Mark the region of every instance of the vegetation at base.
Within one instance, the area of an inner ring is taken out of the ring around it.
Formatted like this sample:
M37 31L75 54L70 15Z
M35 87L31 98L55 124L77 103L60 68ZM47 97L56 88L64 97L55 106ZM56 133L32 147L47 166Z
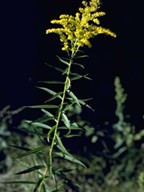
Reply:
M86 141L82 149L81 147L82 154L75 152L75 156L85 164L87 168L83 168L80 164L76 166L70 162L62 159L57 159L54 163L56 168L67 171L63 174L63 178L59 177L59 182L67 182L71 187L70 182L77 183L76 188L83 192L87 190L93 192L97 191L112 192L135 191L142 192L144 189L144 171L143 169L144 165L143 154L144 150L143 143L143 129L139 132L137 132L135 126L126 120L124 112L124 108L126 104L126 94L121 84L119 76L114 79L116 108L115 113L117 117L117 121L112 125L101 125L100 129L98 130L86 120L82 120L81 117L82 110L80 108L74 107L68 112L70 117L76 116L77 122L87 131L83 132L80 132L79 143L81 143L83 139ZM33 176L32 170L38 171L41 167L35 167L28 169L29 165L33 162L32 158L27 156L23 157L23 162L18 160L16 161L12 159L13 153L16 149L10 148L8 146L14 144L11 139L13 138L12 133L8 134L10 123L9 121L5 123L6 127L1 138L5 141L7 148L1 148L1 153L4 153L6 157L0 164L3 165L1 171L2 174L0 175L1 181L6 182L11 181L11 177L18 181L12 184L0 183L0 190L4 192L16 192L21 191L25 192L33 190L33 183L37 177L36 172ZM23 139L26 142L21 143L21 136L15 133L14 133L21 150L19 152L19 148L17 146L17 154L21 155L21 151L25 151L33 147L33 144L37 146L39 142L36 136L33 136L31 133ZM22 121L20 127L29 128L29 122ZM110 126L114 129L108 137L105 131ZM1 131L5 120L7 115L1 118ZM1 112L1 114L5 114L9 107L5 107ZM48 185L53 185L53 180L49 179ZM69 151L73 150L71 145L68 145ZM10 165L7 164L7 159L10 159ZM72 189L68 187L67 191L72 191ZM96 148L95 152L89 150ZM21 171L26 174L19 175ZM4 134L8 138L4 140ZM109 141L112 145L109 149ZM97 148L100 144L101 142L101 148ZM13 176L14 171L17 175ZM19 182L23 180L23 184ZM12 115L11 120L12 122Z

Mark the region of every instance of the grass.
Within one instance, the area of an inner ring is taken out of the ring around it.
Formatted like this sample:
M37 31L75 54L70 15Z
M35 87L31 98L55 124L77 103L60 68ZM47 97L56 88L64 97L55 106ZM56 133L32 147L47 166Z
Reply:
M88 165L86 169L82 169L84 168L80 166L77 166L77 169L67 173L66 176L72 183L76 183L81 187L77 190L80 192L84 192L86 191L93 192L137 192L138 190L138 183L136 178L134 178L130 180L124 181L117 176L116 178L112 177L108 177L108 175L112 175L112 172L106 173L105 176L101 169L103 167L98 162L102 160L95 157L93 156L89 161L87 157L83 159L87 164ZM25 169L25 165L21 163L19 163L19 167L17 162L13 162L13 166L6 172L2 174L0 174L0 180L1 182L5 182L17 180L35 181L36 175L34 177L33 173L26 174L20 175L15 175L13 174ZM3 192L29 192L33 191L33 185L15 184L10 184L0 183L0 191ZM59 160L59 161L55 162L56 166L63 167L65 167L65 169L70 169L72 165L70 163ZM65 189L67 192L75 192L73 191L71 186L71 188ZM28 162L33 160L27 158L24 162L30 163ZM50 181L46 184L50 186L53 181L48 180ZM61 178L57 178L59 179L59 183L63 182Z

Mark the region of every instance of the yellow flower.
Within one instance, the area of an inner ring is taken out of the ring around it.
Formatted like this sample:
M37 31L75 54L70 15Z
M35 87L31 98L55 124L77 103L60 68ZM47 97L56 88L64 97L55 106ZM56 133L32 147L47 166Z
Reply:
M69 15L64 14L60 15L59 20L52 20L51 23L53 24L57 24L62 26L61 28L57 28L47 29L45 34L54 33L58 34L63 45L62 50L65 51L70 51L74 53L80 48L78 47L84 47L82 46L86 45L91 48L91 44L89 40L90 39L100 34L104 34L116 37L116 34L114 33L110 30L99 26L100 24L99 17L104 16L105 12L100 11L99 13L98 10L100 7L100 0L90 0L89 3L86 1L82 1L82 3L84 7L83 8L79 7L79 12L76 13L75 16Z

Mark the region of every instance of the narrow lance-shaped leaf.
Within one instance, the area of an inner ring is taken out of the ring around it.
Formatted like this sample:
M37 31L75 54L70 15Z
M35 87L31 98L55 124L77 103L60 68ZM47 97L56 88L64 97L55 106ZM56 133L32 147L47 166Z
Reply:
M28 151L24 153L17 156L16 159L19 158L27 156L33 154L35 154L47 149L49 147L47 146L41 146L36 148L35 148Z
M69 67L68 67L63 71L62 75L67 74Z
M12 147L20 150L29 151L30 149L31 148L27 148L19 146L9 145L9 147Z
M54 96L54 95L58 94L56 92L48 88L42 87L36 87L38 88L45 91L50 94ZM60 95L57 95L59 96L57 97L61 99Z
M38 192L38 190L44 178L42 176L37 183L35 187L33 192Z
M44 109L41 109L41 111L49 117L54 117L54 115L48 111Z
M89 56L87 55L78 55L80 56L75 56L75 59L85 58Z
M56 84L56 85L60 84L64 84L64 82L58 81L38 81L39 83L50 84Z
M76 134L67 134L66 133L65 138L67 138L80 137L82 136L79 134L80 135Z
M75 63L72 64L80 67L83 69L84 69L84 66L81 64L73 62Z
M80 104L85 106L93 111L94 111L94 109L88 105L85 101L81 100L79 100L79 102Z
M90 77L87 76L90 74L87 74L83 76L85 79L92 80Z
M74 127L72 126L71 125L70 130L82 130L82 129L78 127ZM60 126L62 127L59 127L59 129L66 130L68 129L64 126Z
M58 56L57 56L60 62L65 63L63 64L69 65L69 62L62 58Z
M36 184L36 182L32 181L26 181L20 180L22 181L14 181L0 182L0 183L9 184Z
M47 63L44 63L47 65L52 68L53 68L58 71L63 73L63 69L56 67Z
M65 111L70 110L75 102L71 102L70 104L66 102L64 107L63 110L63 111L67 112ZM72 100L72 99L71 98L71 100Z
M82 75L76 73L72 73L70 74L74 76L72 77L71 78L72 81L81 79L82 78L89 79L87 80L92 80L92 79L88 77L88 74Z
M70 129L70 121L67 116L66 116L64 112L62 114L62 119L65 126Z
M42 133L42 130L41 132L37 130L38 131L33 131L25 129L22 130L26 132L26 133L29 132L29 134L35 135L39 137L39 136L43 136L41 137L45 138L47 137L46 133Z
M56 105L51 105L45 104L43 105L39 105L27 106L28 108L32 108L43 109L47 109L58 108L58 106Z
M60 95L62 95L63 92L60 92L54 95L50 98L44 102L46 103L55 99L58 98L62 99Z
M82 76L84 75L75 74L75 76L73 77L71 77L71 81L78 80L84 77Z
M17 174L26 174L33 171L44 168L46 166L42 165L36 165L38 166L34 166L25 170L15 173Z
M61 152L55 152L56 155L71 162L81 165L84 167L86 167L82 162L78 160L74 157L72 155L68 155Z
M75 122L71 124L71 129L74 130L81 130L81 129L77 123Z
M68 90L67 92L69 95L75 102L79 107L80 105L80 104L79 100L76 96L72 91Z
M21 107L15 110L11 111L11 114L14 115L19 113L25 109L26 109L26 106L22 106L24 107Z
M65 147L62 142L60 137L57 135L57 146L61 151L62 152L65 154L70 155L70 154Z
M25 121L36 127L41 127L42 128L49 129L52 128L48 125L43 123L37 122L33 122Z
M119 148L119 149L113 156L113 158L117 158L123 153L127 150L127 147L126 146Z

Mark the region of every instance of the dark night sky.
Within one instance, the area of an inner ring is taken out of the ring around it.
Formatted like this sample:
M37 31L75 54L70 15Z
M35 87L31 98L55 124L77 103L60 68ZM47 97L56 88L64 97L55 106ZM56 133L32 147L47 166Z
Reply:
M34 86L38 80L48 79L52 78L49 72L49 69L44 66L44 62L55 62L55 55L59 53L60 48L58 38L54 36L52 38L45 35L45 31L50 25L50 20L58 17L62 13L74 13L79 5L81 4L81 1L65 0L55 0L51 1L47 0L0 0L0 19L1 23L0 38L0 46L1 50L0 55L0 69L1 73L0 78L0 85L1 91L0 98L1 108L8 104L15 108L25 105L32 104L40 100L40 95ZM92 40L93 46L91 49L85 48L84 49L89 56L89 59L85 61L86 69L90 74L93 79L93 82L88 82L85 84L81 85L81 93L82 95L94 98L92 104L96 110L90 118L106 120L111 119L112 114L114 111L114 103L113 96L114 92L113 81L115 76L119 75L123 85L128 95L127 107L126 110L133 118L135 123L142 121L143 109L143 101L144 95L143 90L144 76L143 63L144 65L143 50L144 31L143 22L143 16L142 6L140 3L133 0L122 1L118 0L110 0L112 1L103 0L102 10L106 11L107 15L102 20L103 25L117 33L118 37L115 39L105 36L99 36Z

